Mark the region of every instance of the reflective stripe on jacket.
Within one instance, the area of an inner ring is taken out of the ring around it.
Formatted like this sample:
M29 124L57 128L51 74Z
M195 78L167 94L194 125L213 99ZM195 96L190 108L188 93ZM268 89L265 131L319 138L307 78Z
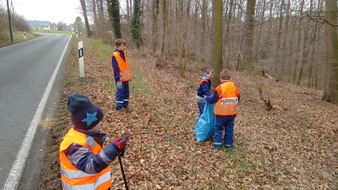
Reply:
M120 80L121 82L130 81L132 77L129 67L128 59L127 58L125 50L124 52L124 56L125 60L122 58L119 52L120 51L116 51L112 54L111 58L112 57L114 56L118 64L118 65L120 72ZM114 68L113 71L114 73Z
M240 92L238 88L235 86L233 82L227 82L223 83L217 87L216 88L215 90L217 91L218 95L220 98L216 103L214 107L214 111L215 115L221 116L225 116L236 115L238 112L238 97L240 96Z
M61 176L63 189L70 190L75 190L79 189L84 190L105 190L109 189L112 181L110 173L110 168L109 166L104 169L99 173L93 174L86 173L78 169L71 163L67 157L67 150L69 146L75 143L85 147L89 149L93 154L97 154L102 151L102 147L97 143L93 146L87 145L87 135L84 134L73 129L71 129L66 135L63 140L60 146L60 156Z

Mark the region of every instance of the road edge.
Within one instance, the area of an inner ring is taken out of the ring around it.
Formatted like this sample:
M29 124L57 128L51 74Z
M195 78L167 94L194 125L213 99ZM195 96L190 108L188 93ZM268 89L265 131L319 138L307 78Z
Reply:
M25 164L28 158L29 154L34 138L40 119L41 120L43 112L44 112L45 106L49 97L54 83L58 72L67 49L72 38L72 35L68 40L67 44L64 49L56 67L49 81L45 91L40 102L32 120L24 139L15 161L13 165L9 175L4 186L4 190L10 190L17 189L23 173L24 167Z

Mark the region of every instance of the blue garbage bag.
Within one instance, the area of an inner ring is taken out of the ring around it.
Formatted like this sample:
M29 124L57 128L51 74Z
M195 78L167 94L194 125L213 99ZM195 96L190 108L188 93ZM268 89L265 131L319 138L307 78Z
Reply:
M195 136L197 140L197 141L202 142L208 140L214 133L214 127L216 123L216 118L214 114L214 104L212 104L206 103L202 114L199 118L195 126Z

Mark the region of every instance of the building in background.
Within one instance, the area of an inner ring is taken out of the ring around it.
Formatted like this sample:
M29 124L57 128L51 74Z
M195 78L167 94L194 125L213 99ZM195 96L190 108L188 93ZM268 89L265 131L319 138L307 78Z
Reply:
M38 30L46 30L50 31L50 22L48 21L41 21L36 20L32 21L29 21L27 22L28 24L32 29L37 31Z

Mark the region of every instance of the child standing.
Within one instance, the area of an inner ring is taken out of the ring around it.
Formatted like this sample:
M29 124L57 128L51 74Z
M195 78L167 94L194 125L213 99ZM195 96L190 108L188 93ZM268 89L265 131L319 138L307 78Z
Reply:
M203 74L201 79L199 83L199 87L198 87L196 95L196 99L199 110L199 117L202 115L204 107L205 107L206 102L205 100L205 96L209 96L210 95L210 91L212 83L211 80L213 76L214 72L214 70L210 68L205 71L207 72Z
M112 71L113 71L115 81L117 90L116 93L116 110L120 110L125 109L126 112L128 112L129 94L130 96L129 89L129 82L132 78L127 57L126 48L126 41L122 39L117 39L115 43L117 45L116 46L115 50L111 56Z
M216 117L216 123L214 133L214 147L217 149L221 148L222 144L222 133L225 128L224 142L226 149L233 149L234 129L234 122L236 115L238 112L238 105L240 98L240 91L238 87L236 87L234 83L230 81L231 76L230 75L230 71L225 69L221 71L220 76L221 84L217 86L215 90L211 95L206 97L206 101L209 103L216 103L214 107L214 113Z
M88 97L78 94L74 94L68 98L67 106L69 111L71 112L71 117L74 127L68 131L60 145L60 164L62 184L63 189L69 190L72 189L98 189L106 190L110 188L112 181L109 164L118 156L123 154L126 145L126 140L119 138L112 143L104 147L103 144L107 136L106 134L100 131L100 124L103 117L103 113L99 107L89 101Z

